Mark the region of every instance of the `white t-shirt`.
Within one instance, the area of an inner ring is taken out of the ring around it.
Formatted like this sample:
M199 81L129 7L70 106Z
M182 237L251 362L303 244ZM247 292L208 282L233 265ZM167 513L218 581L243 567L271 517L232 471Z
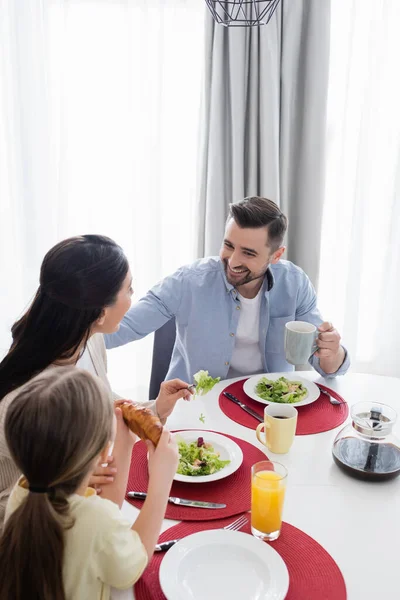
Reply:
M240 304L241 308L235 340L235 344L227 377L237 377L243 375L258 373L263 370L263 366L262 357L259 345L259 325L262 288L254 299L245 298L239 294Z
M129 522L122 517L119 507L115 503L97 496L92 488L88 488L86 497L74 494L69 499L70 513L74 520L73 527L65 530L65 543L63 573L63 578L66 600L88 599L93 600L110 600L110 586L120 589L128 589L137 581L147 566L148 556L137 532L133 531ZM14 510L25 500L28 490L22 486L25 479L21 478L14 488L8 502L6 512L6 521Z

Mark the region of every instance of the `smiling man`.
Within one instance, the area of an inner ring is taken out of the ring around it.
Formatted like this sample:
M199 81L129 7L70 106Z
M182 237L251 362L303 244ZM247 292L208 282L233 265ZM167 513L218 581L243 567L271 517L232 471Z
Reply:
M295 320L310 322L319 328L318 350L310 359L310 364L323 376L334 376L345 373L350 365L347 352L340 344L340 336L331 323L324 322L317 308L316 293L307 275L293 263L281 259L285 249L283 244L288 220L273 201L258 197L251 197L231 206L219 257L205 258L183 267L160 282L129 310L122 322L119 331L106 337L107 348L113 348L141 338L156 330L173 317L176 322L176 339L167 378L193 379L193 374L202 369L208 370L211 376L225 378L262 372L280 372L294 370L285 359L284 346L285 323Z

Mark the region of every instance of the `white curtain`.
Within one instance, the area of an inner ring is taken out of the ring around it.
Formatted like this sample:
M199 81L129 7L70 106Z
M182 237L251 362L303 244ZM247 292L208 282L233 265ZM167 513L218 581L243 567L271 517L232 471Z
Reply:
M329 56L330 1L283 0L274 14L269 24L263 27L225 28L216 24L209 15L206 21L206 66L200 151L200 165L198 255L217 253L222 240L229 203L241 201L245 196L256 195L266 196L278 203L289 218L289 228L286 240L287 257L305 270L313 282L317 282L324 184L326 103Z
M400 2L396 0L352 0L345 3L332 1L331 28L331 60L328 108L328 150L327 175L321 252L319 296L322 311L341 330L344 340L352 353L352 370L389 375L400 376L400 139L400 86L399 67L400 45Z
M57 241L71 235L94 232L109 235L122 245L130 259L136 298L162 277L194 257L192 210L195 192L199 102L203 59L204 0L0 0L0 265L1 283L0 306L0 356L8 349L10 326L29 302L38 283L39 267L45 252ZM111 381L116 389L136 388L138 399L146 398L151 360L151 338L109 353Z

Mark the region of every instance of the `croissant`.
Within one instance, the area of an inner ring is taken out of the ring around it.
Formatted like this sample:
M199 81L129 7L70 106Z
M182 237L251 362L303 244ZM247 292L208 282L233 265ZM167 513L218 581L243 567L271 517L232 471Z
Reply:
M138 406L127 402L120 406L125 421L131 431L137 435L143 440L149 439L156 447L158 443L163 430L163 426L159 418L150 411L149 409L142 406Z

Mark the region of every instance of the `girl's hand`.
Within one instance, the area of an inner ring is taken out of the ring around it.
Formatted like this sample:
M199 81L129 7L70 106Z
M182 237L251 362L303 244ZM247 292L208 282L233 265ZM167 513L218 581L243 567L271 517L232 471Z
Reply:
M119 406L124 403L130 401L123 400L119 400L114 403L115 407L115 415L117 424L116 427L116 437L120 440L125 440L126 445L130 445L133 446L139 439L129 428L126 424L123 418L121 409Z
M160 489L170 489L173 478L176 472L179 460L179 454L177 444L172 438L170 432L164 427L156 449L150 440L146 440L149 452L148 466L149 474L149 486L154 483Z
M103 486L114 481L114 477L117 471L116 467L110 465L114 460L112 456L108 456L106 460L100 459L102 463L98 465L92 475L89 481L89 485L97 491L97 494L101 494ZM118 407L127 400L117 400L115 404L116 432L116 437L123 447L132 448L134 444L139 438L130 431L123 418L121 409Z

